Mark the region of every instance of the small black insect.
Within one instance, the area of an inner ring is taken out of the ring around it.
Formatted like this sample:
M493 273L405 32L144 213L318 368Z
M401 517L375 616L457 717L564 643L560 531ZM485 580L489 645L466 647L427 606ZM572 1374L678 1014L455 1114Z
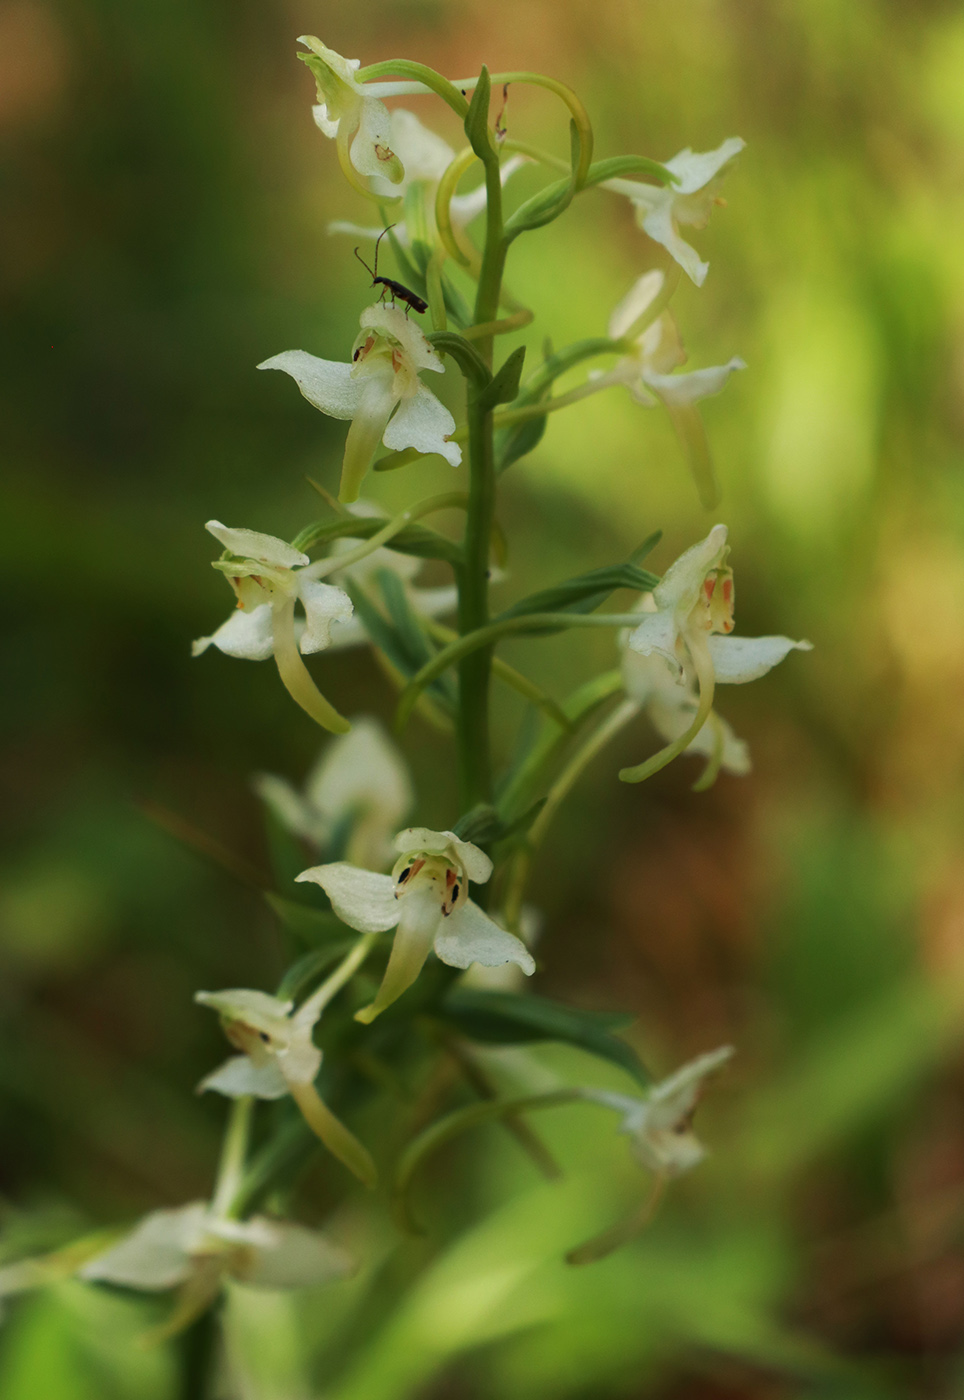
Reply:
M386 292L390 292L393 304L398 298L406 304L406 317L413 308L419 315L427 311L428 303L414 292L397 281L377 274L378 248L382 238L395 224L385 228L376 240L374 266L374 270L361 258L358 247L354 249L355 256L372 276L372 286L380 285L382 289L380 300L384 300Z

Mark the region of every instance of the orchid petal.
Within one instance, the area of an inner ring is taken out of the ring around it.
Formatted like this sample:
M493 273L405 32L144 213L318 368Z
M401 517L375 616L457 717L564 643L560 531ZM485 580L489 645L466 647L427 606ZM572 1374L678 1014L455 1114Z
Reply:
M611 314L607 332L611 339L620 339L628 335L636 324L645 314L662 290L666 278L660 269L652 269L640 277L630 290L617 305Z
M435 831L431 829L411 827L399 832L395 839L395 847L402 855L415 851L452 858L462 866L469 880L475 883L486 883L491 876L493 867L490 858L472 843L463 841L450 831Z
M746 142L741 138L733 137L726 139L715 151L696 153L687 147L665 162L665 167L678 177L678 183L671 191L678 195L688 195L703 189L719 172L725 165L744 149Z
M391 877L360 869L344 862L338 862L313 867L300 873L296 878L297 882L309 881L320 885L327 893L335 913L342 922L362 933L386 932L397 924L401 915L400 901L395 899L395 886Z
M195 1202L178 1209L153 1212L140 1221L133 1231L105 1253L89 1261L79 1272L80 1277L90 1281L108 1282L140 1290L164 1290L184 1282L192 1272L191 1252L203 1237L209 1208L205 1202Z
M712 635L707 640L717 682L735 684L747 683L762 676L779 663L793 650L812 651L812 644L808 641L795 641L782 636L769 636L754 638L732 636Z
M356 1013L355 1019L367 1024L401 996L418 978L432 945L442 918L441 908L434 890L414 888L399 899L400 916L388 963L382 982L373 1003Z
M675 612L690 612L698 599L707 575L720 564L726 547L727 527L723 525L715 525L704 540L686 550L668 569L654 591L654 598L660 610L671 609ZM637 651L643 648L633 646Z
M709 263L701 260L695 249L680 236L674 216L672 197L660 202L646 213L641 221L642 228L652 239L663 246L697 286L702 286L709 269Z
M230 1098L236 1098L248 1095L267 1100L276 1100L289 1094L288 1085L274 1056L262 1064L257 1065L246 1055L232 1056L198 1084L197 1093L212 1090Z
M397 186L403 179L405 174L404 166L392 147L391 117L387 108L381 100L373 97L364 97L360 102L358 109L359 125L350 146L350 158L353 166L362 175L384 179Z
M366 818L377 816L386 833L393 831L412 805L414 796L407 768L396 747L376 720L363 717L354 721L352 731L331 743L307 780L306 791L309 803L332 828L350 816Z
M347 436L342 466L339 498L344 502L354 502L357 498L361 484L371 465L396 403L394 377L390 371L386 373L368 374L355 381L360 389L356 412Z
M383 440L385 446L395 450L410 447L421 453L438 453L453 466L458 466L462 459L461 446L447 439L456 429L456 423L451 413L432 392L420 384L413 397L403 400L384 433Z
M668 375L644 372L642 377L647 386L667 405L687 405L695 403L704 398L720 393L732 372L746 368L745 361L735 356L726 365L706 368L678 375Z
M302 577L299 581L298 590L305 613L307 622L299 643L302 654L309 654L323 650L331 645L331 623L350 621L354 610L351 600L344 590L336 586Z
M522 941L501 928L470 899L441 923L435 936L434 945L437 956L448 965L464 969L475 963L485 967L495 967L510 963L518 965L528 976L535 972L535 962Z
M206 523L205 528L232 554L244 559L284 568L289 568L309 564L309 557L282 539L247 529L227 527L218 521L212 520Z
M362 330L368 329L397 341L404 357L418 370L430 370L444 373L444 365L441 358L415 322L400 307L385 303L376 302L363 310L359 319Z
M250 612L237 608L214 634L195 640L192 644L192 655L196 657L202 654L212 645L225 654L236 658L260 661L269 658L273 652L272 617L272 605L267 603L258 606Z
M272 1237L271 1243L245 1253L230 1269L232 1276L246 1285L264 1289L291 1289L313 1286L330 1280L349 1276L356 1268L351 1256L327 1239L322 1233L294 1223L271 1220L263 1222L269 1225Z
M285 1001L260 991L244 988L238 988L214 992L198 991L193 1000L216 1011L228 1020L243 1022L259 1030L264 1030L270 1034L275 1031L280 1023L285 1023L294 1004L289 1000Z
M260 363L257 368L261 370L278 370L289 374L296 382L302 395L315 407L329 416L343 420L352 419L358 410L361 399L361 384L351 376L351 364L324 360L299 349L278 354Z
M628 648L644 658L655 654L664 659L675 675L681 678L683 669L676 652L676 644L679 634L679 629L673 612L668 609L663 610L644 616L640 623L630 634L627 641Z

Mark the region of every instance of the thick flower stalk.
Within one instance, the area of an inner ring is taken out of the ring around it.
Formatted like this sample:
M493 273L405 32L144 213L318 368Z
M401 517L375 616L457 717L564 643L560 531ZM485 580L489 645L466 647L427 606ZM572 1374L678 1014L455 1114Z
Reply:
M380 443L392 449L412 448L423 454L438 453L455 467L461 462L461 448L449 439L457 424L449 411L419 379L420 371L445 372L442 360L416 325L399 306L378 304L365 308L360 317L361 330L348 363L321 359L301 350L283 352L261 363L257 368L280 370L292 376L306 400L327 415L351 422L342 465L340 500L354 503Z
M212 565L224 574L237 596L237 609L215 633L193 642L192 655L199 656L212 645L229 656L258 661L274 656L282 681L296 702L323 727L335 732L346 732L348 724L319 692L300 656L327 649L332 643L332 625L350 620L353 610L351 600L341 588L319 581L318 572L330 570L326 560L312 567L309 557L281 539L245 529L231 528L212 520L205 526L225 547L225 554ZM295 613L299 602L305 614L298 638Z
M414 983L433 947L441 962L464 970L474 963L490 968L513 962L530 975L536 966L524 944L493 921L469 898L468 883L486 883L492 874L492 861L476 845L461 840L451 832L438 832L423 828L409 828L399 833L394 844L401 854L390 876L382 875L341 862L314 867L299 874L298 881L313 881L325 890L338 917L350 927L371 934L397 929L386 971L375 1001L355 1014L359 1021L370 1023Z
M744 684L765 674L794 650L810 650L812 644L779 636L748 638L731 636L733 628L734 594L732 570L724 565L728 551L726 525L716 525L704 540L689 549L670 567L652 594L654 607L630 633L625 646L642 657L657 656L666 665L669 675L681 686L695 683L699 701L691 723L673 742L645 763L619 773L622 780L636 783L652 775L685 750L700 733L711 714L716 683Z

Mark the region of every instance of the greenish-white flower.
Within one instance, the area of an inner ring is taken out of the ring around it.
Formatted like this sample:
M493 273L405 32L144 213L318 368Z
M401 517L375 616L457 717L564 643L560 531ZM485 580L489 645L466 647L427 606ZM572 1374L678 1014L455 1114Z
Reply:
M640 1165L657 1175L675 1177L693 1168L705 1158L706 1150L693 1131L692 1118L708 1077L732 1057L734 1047L724 1046L690 1060L672 1075L653 1086L644 1098L591 1089L583 1091L585 1097L622 1113L621 1132L629 1136L633 1153Z
M203 1283L209 1296L215 1295L225 1277L261 1289L296 1289L347 1276L354 1269L353 1260L321 1233L291 1222L255 1217L242 1221L218 1215L207 1202L198 1201L179 1208L151 1212L121 1241L94 1257L79 1270L79 1276L88 1281L106 1282L138 1290L153 1291Z
M373 869L389 863L394 854L391 838L415 799L408 770L400 752L378 721L364 716L353 721L351 733L330 741L309 773L302 792L278 775L262 774L255 779L255 789L287 829L324 851L337 833L347 833L347 849L350 859Z
M536 966L521 940L501 928L469 898L468 883L486 883L492 872L492 862L478 847L449 833L411 827L399 833L394 844L401 854L390 876L382 875L342 862L318 866L302 872L296 879L316 883L326 891L337 916L346 924L364 933L377 933L397 928L387 969L375 1000L356 1014L360 1021L370 1022L415 982L431 950L448 965L466 969L475 962L490 968L512 962L531 975Z
M261 363L257 368L281 370L293 377L304 397L315 407L332 417L351 421L343 459L340 498L353 503L380 443L393 450L412 448L423 454L437 453L456 467L461 461L461 448L448 439L457 426L450 412L419 379L420 371L444 372L443 362L421 331L399 307L379 303L365 308L360 317L361 330L348 363L327 361L300 350L283 352Z
M713 205L719 202L717 191L720 176L725 166L743 149L745 142L736 137L725 140L714 152L696 153L686 148L664 164L677 177L676 183L666 186L656 186L629 179L615 178L604 182L606 188L629 197L634 206L638 223L649 236L665 247L696 285L702 286L709 266L681 236L680 227L704 228L708 222Z
M679 739L692 725L699 705L699 697L691 676L681 682L659 654L642 655L626 646L628 631L621 636L621 668L625 693L644 711L659 735L669 744ZM700 730L686 746L684 753L703 756L715 767L736 776L746 776L752 767L747 743L735 735L729 724L713 710ZM650 593L641 600L640 611L654 611L656 606Z
M423 124L415 114L404 108L394 108L390 115L391 144L404 166L404 179L395 187L383 180L374 180L373 191L384 196L406 196L403 222L398 224L395 235L400 242L409 246L418 239L435 238L434 210L435 196L439 183L456 154L444 139ZM459 229L463 228L486 208L486 187L484 181L468 193L453 195L448 206L452 224ZM332 221L328 233L349 235L357 238L376 239L384 229L343 221ZM527 160L515 155L502 164L500 174L503 185ZM410 191L420 193L421 199L413 200Z
M354 605L342 588L321 581L316 574L329 571L328 560L312 565L308 556L279 538L249 530L228 527L215 520L205 526L225 548L225 554L212 565L226 576L237 598L237 608L215 633L193 642L192 655L199 656L212 645L229 656L259 661L274 656L281 678L294 699L322 726L335 732L346 732L348 724L319 692L298 654L310 654L330 647L333 626L351 619ZM300 630L296 625L296 604L303 608L304 618Z
M633 338L636 326L644 327L635 337L633 350L618 363L610 375L627 386L638 403L651 408L658 402L669 408L690 406L704 398L718 394L733 371L746 368L745 362L738 357L731 358L726 364L682 373L674 373L688 360L674 319L667 309L650 321L649 313L666 286L663 271L654 269L641 276L610 315L608 334L613 339Z
M314 121L327 137L335 139L341 166L353 184L359 184L353 173L397 185L404 177L404 166L392 147L390 114L382 101L368 93L355 77L360 60L347 60L312 35L298 38L311 52L299 55L315 77L319 104L313 108Z
M669 568L652 594L652 611L643 612L639 625L630 631L625 646L639 656L661 659L671 679L684 687L695 685L699 701L690 724L667 748L646 763L620 774L627 781L637 781L649 776L682 751L699 735L711 714L716 683L743 684L761 677L794 650L811 650L811 643L778 636L751 638L732 636L734 604L733 573L725 564L728 551L726 526L717 524L703 541L687 550Z
M646 407L663 406L670 417L695 480L703 507L710 510L720 499L709 446L698 408L699 400L719 394L734 371L746 368L744 360L734 356L724 365L676 373L687 358L674 318L665 307L668 287L664 273L656 268L641 276L611 314L607 332L612 339L628 340L633 348L608 372L590 377L596 389L615 383L626 385L635 401Z
M256 990L239 988L215 992L197 992L194 1000L219 1012L223 1030L231 1045L241 1053L230 1058L199 1084L198 1091L213 1090L231 1098L250 1096L271 1100L291 1094L309 1125L326 1147L367 1185L374 1186L377 1174L368 1151L320 1098L313 1084L322 1063L322 1053L314 1044L313 1031L321 1013L319 994L324 995L324 986L296 1010L293 1003Z

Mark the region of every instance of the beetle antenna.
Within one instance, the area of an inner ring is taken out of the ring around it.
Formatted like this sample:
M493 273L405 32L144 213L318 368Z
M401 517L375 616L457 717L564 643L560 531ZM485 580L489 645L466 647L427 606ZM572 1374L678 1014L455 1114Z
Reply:
M376 274L363 258L361 258L357 245L354 249L354 254L363 267L367 270L374 281ZM376 270L377 268L377 255L376 257Z
M381 240L389 231L395 227L394 223L388 226L381 232L376 240L375 249L375 276L377 276L378 253Z

